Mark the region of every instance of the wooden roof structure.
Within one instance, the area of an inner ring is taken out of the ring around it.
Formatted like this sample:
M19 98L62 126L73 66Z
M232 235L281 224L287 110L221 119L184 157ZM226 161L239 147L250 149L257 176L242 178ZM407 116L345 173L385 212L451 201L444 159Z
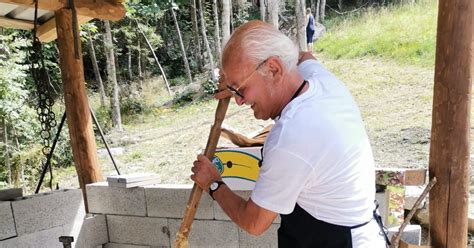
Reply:
M35 0L0 0L0 27L12 28L17 29L32 30L34 26ZM92 1L88 0L75 0L74 3L77 13L77 17L79 24L85 23L95 18L116 21L121 19L125 14L125 8L123 5L123 1L103 0ZM57 38L56 29L56 21L54 17L54 12L61 9L68 7L68 0L39 0L38 5L38 17L37 36L41 42L49 42Z
M474 38L474 0L438 0L439 5L436 50L433 107L429 167L429 178L436 177L438 182L430 192L430 233L433 247L467 247L467 217L469 186L470 150L470 124L472 77L474 73ZM72 24L72 12L68 7L68 0L38 0L39 4L37 33L41 41L47 42L57 38L60 55L60 66L65 95L66 111L74 160L80 184L85 196L85 184L101 181L102 177L98 164L95 141L92 129L92 122L85 87L82 59L74 56L74 38ZM110 20L119 20L124 16L125 10L122 0L73 0L80 24L95 18ZM34 0L0 0L0 26L21 29L33 29L34 7ZM81 55L80 40L78 49Z

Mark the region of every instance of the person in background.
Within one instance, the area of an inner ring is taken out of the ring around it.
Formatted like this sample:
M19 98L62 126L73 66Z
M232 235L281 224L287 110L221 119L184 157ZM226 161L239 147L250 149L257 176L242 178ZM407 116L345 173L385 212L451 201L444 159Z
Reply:
M308 8L306 10L306 16L307 24L306 29L307 47L307 51L312 53L313 51L313 38L315 30L315 20L311 12L311 10L312 9Z
M199 155L193 165L191 179L200 187L208 192L230 218L242 229L253 235L259 235L265 232L280 213L281 224L278 230L278 247L288 247L381 248L386 246L380 221L374 202L375 194L375 177L374 162L370 145L359 110L347 87L327 70L309 53L299 53L296 45L286 36L270 24L260 21L249 21L234 31L223 51L221 77L219 86L220 92L215 95L219 100L234 95L237 105L250 105L256 119L273 119L275 123L264 144L260 172L250 198L245 200L233 192L223 181L215 166L203 155Z

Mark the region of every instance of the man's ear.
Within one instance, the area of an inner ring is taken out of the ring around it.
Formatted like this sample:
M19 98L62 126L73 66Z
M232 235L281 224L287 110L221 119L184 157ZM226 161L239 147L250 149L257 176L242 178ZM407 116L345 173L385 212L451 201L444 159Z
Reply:
M267 68L268 72L273 79L272 81L275 83L282 81L284 73L284 67L283 62L280 58L276 56L271 56L267 61Z

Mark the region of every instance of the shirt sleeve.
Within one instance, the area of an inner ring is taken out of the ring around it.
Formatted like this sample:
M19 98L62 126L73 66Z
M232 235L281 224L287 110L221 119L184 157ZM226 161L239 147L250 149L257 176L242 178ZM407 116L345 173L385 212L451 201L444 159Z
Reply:
M251 196L252 201L261 207L274 212L282 214L287 214L292 213L299 195L307 181L310 175L312 170L306 161L297 155L287 151L279 149L275 149L270 151L266 152L263 165L262 166L254 189Z

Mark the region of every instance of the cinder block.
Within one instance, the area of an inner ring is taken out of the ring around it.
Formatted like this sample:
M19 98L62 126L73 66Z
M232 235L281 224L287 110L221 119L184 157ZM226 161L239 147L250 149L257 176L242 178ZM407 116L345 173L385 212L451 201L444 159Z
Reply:
M256 247L265 248L269 248L278 247L278 243L277 232L280 225L278 224L272 224L266 232L259 236L254 236L249 234L245 231L239 228L239 238L240 248L252 248Z
M13 238L2 241L0 241L0 247L5 248L61 248L64 246L59 242L59 238L62 232L62 227L56 227L54 228L45 230L25 235L18 237Z
M214 218L217 220L223 220L230 221L230 220L229 216L225 213L217 202L214 202ZM250 198L252 191L248 190L235 190L237 191L232 191L244 199L247 200ZM281 221L280 215L278 215L273 222L274 223L280 223Z
M10 202L0 202L0 240L16 236L16 232L14 220L12 211L11 204Z
M406 186L405 189L405 199L404 208L410 210L413 208L415 203L420 196L423 192L424 188L423 186ZM426 200L426 198L422 200L422 201L418 208L419 209L424 207Z
M378 192L380 193L376 193L375 198L379 204L379 208L378 209L384 223L387 223L388 219L387 220L388 202L388 197L386 193L384 192Z
M140 216L146 216L146 210L145 191L143 187L125 188L113 187L109 187L106 182L101 182L97 183L86 185L87 195L87 199L90 213L109 214Z
M92 215L86 217L83 219L70 224L63 227L63 235L68 236L73 236L74 238L73 247L80 248L89 248L94 247L105 244L109 241L105 216L103 215Z
M182 218L185 212L188 200L192 190L192 185L188 184L159 184L161 185L145 186L146 204L148 216L168 218ZM214 215L213 211L214 205L212 198L205 192L203 192L196 214L195 219L213 219Z
M166 247L170 247L170 239L167 219L163 218L145 217L125 216L107 215L107 223L110 242L115 243L143 245Z
M18 236L37 232L43 230L50 229L54 227L66 225L73 222L77 219L82 219L85 215L84 204L81 189L72 189L70 190L62 190L24 197L11 202L17 232Z
M195 247L218 248L227 247L225 248L239 247L238 231L238 227L230 221L204 220L195 220L192 225L192 230L189 236L189 247ZM168 219L170 233L172 238L171 240L174 240L181 224L182 219Z
M420 245L421 243L421 226L419 225L407 225L404 230L400 238L408 243L416 245ZM396 226L388 228L388 233L389 239L391 239L393 235L397 233L400 227L401 226Z
M112 243L108 243L103 247L106 248L153 248L150 246L134 245L124 244Z

